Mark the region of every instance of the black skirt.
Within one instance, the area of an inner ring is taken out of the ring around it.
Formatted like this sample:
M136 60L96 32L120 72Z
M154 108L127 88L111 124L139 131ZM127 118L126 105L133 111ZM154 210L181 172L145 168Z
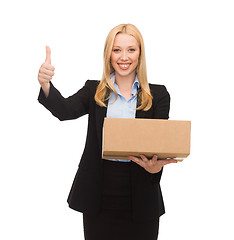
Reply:
M130 239L139 240L157 240L159 223L160 219L144 223L137 223L132 221L131 209L131 199L130 162L122 162L103 160L103 179L102 204L101 213L96 217L90 216L83 212L83 223L85 240L132 240Z

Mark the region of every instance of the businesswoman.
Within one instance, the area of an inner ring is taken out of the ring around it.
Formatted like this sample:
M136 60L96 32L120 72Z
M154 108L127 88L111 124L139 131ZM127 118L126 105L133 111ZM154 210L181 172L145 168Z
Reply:
M39 69L38 80L41 86L38 98L39 102L61 121L75 119L88 113L88 128L85 146L67 201L70 208L83 213L83 219L84 235L86 240L156 240L158 236L159 217L165 212L160 186L160 182L163 166L169 163L176 163L175 159L157 160L156 154L149 160L144 155L136 156L131 156L127 159L102 159L101 155L102 145L102 129L104 117L117 118L136 118L169 119L170 97L165 85L149 84L147 80L144 45L142 35L134 25L128 24L122 24L113 28L107 36L104 49L104 68L101 80L87 80L82 88L68 98L64 98L51 82L55 69L51 64L51 49L46 46L46 59Z

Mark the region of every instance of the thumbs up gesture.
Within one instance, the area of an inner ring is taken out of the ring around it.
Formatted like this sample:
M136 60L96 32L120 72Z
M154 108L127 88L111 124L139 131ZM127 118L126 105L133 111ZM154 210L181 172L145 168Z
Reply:
M44 92L46 96L48 96L50 85L50 81L54 75L54 71L55 69L51 64L51 50L49 46L46 46L46 57L45 61L41 66L39 70L38 76L38 80L43 89Z

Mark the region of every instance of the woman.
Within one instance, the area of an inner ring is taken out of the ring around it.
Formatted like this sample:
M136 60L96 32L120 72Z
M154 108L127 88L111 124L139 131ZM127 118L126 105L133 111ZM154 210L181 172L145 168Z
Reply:
M147 159L144 155L132 156L125 160L117 159L101 159L102 141L102 129L104 117L168 119L170 104L170 97L164 85L147 84L144 44L139 30L132 24L121 24L112 29L106 39L104 51L104 69L101 81L87 80L83 88L68 98L64 98L51 82L54 72L54 68L51 64L51 55L50 48L46 47L46 59L40 68L38 75L38 79L41 86L38 101L42 104L60 121L74 119L89 113L87 138L84 151L81 158L78 169L67 200L70 208L83 213L84 233L86 240L113 240L117 239L156 240L158 235L159 218L165 211L160 186L160 179L164 165L177 162L175 159L158 160L155 154L152 159Z

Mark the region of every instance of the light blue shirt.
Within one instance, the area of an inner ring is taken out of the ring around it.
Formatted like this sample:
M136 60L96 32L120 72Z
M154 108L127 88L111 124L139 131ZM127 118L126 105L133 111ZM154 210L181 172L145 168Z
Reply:
M131 92L134 95L127 101L125 98L121 93L118 86L115 82L115 72L110 75L110 77L112 82L118 95L116 100L114 103L115 98L115 94L113 91L110 98L108 102L106 118L135 118L137 102L137 90L139 87L139 81L137 75L133 84ZM132 160L120 159L105 159L108 160L125 162L129 162Z

